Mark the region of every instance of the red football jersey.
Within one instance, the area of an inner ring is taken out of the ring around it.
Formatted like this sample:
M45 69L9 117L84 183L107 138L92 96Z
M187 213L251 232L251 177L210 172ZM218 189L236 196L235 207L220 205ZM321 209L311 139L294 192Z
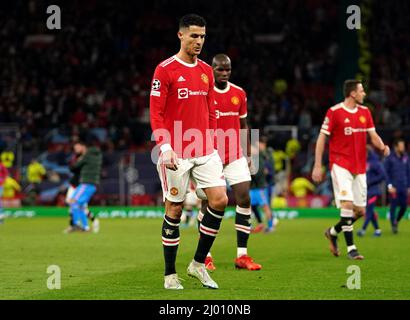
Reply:
M247 99L245 91L241 88L229 82L224 91L214 87L215 93L215 109L217 124L217 129L223 130L223 133L218 131L217 140L217 147L220 157L224 164L228 164L242 157L243 153L240 142L240 118L247 118Z
M150 96L150 117L151 125L157 145L161 147L162 153L171 147L177 154L179 158L187 158L198 157L211 154L214 150L214 146L211 129L216 130L216 122L214 108L214 80L212 68L207 64L198 58L194 64L188 64L181 60L176 55L159 64L156 68L153 78Z
M347 108L343 102L332 107L328 110L320 131L330 137L329 144L329 156L330 168L334 163L346 169L353 174L366 174L366 161L367 157L366 144L368 131L374 131L375 129L371 113L367 107L359 105L353 110Z

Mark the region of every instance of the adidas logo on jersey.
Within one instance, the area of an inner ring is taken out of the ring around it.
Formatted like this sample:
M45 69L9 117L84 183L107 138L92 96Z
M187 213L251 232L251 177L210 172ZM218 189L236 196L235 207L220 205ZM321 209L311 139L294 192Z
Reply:
M182 76L180 76L177 81L178 82L182 82L186 81L184 77Z
M350 123L350 121L347 117L344 121L344 123Z

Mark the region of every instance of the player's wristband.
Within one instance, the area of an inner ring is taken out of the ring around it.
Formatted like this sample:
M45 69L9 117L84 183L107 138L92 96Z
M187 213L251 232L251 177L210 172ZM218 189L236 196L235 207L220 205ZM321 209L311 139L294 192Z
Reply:
M172 148L170 144L164 144L160 146L160 149L162 153L166 152L167 151L172 150Z

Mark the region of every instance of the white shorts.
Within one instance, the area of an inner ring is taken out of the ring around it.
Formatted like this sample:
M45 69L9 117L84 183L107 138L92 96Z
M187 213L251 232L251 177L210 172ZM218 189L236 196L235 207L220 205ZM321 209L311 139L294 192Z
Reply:
M185 203L185 205L192 206L196 206L198 204L198 200L199 200L197 196L196 195L195 191L191 191L186 194Z
M237 184L242 182L251 181L251 177L247 161L245 157L236 160L224 166L223 170L226 180L230 186Z
M335 164L333 164L331 172L332 181L334 193L335 201L337 208L341 208L340 201L352 201L355 206L360 207L366 207L367 197L367 191L366 174L360 174L354 175L347 170Z
M163 200L167 199L172 202L183 202L189 189L189 180L192 179L196 185L197 188L205 188L221 186L226 186L225 179L223 173L223 165L221 160L217 151L215 150L212 154L202 157L178 160L178 168L175 172L166 168L164 164L161 164L161 157L158 162L157 168L161 182L163 193Z

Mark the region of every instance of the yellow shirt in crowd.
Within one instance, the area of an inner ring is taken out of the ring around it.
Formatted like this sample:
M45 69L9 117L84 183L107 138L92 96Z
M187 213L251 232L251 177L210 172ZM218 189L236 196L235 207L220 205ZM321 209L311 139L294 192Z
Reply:
M293 180L291 184L290 188L293 194L297 197L304 197L307 195L308 191L313 191L315 190L315 186L307 179L303 177L298 177Z
M14 198L17 192L21 190L21 187L17 181L9 176L5 179L5 182L3 186L3 198Z
M28 166L27 173L27 177L29 182L32 183L39 183L42 181L42 177L46 174L46 170L43 165L42 165L38 162L33 162Z

